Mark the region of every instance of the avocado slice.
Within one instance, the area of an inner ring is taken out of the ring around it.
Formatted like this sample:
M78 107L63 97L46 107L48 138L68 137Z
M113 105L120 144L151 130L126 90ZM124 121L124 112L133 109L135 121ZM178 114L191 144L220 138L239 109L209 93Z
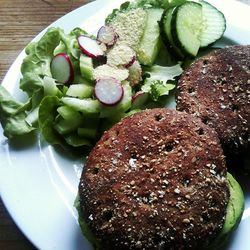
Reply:
M77 195L74 202L74 206L76 209L78 213L78 219L79 225L81 229L82 233L86 238L92 245L95 250L100 250L101 248L99 241L97 240L95 236L89 228L88 224L87 224L83 218L83 212L81 211L80 204L80 198L78 193Z
M230 192L230 196L227 208L224 224L222 229L220 233L219 234L209 246L206 250L213 250L220 249L228 240L233 231L237 228L240 222L244 209L244 195L240 185L239 184L233 176L229 173L227 173L227 178Z

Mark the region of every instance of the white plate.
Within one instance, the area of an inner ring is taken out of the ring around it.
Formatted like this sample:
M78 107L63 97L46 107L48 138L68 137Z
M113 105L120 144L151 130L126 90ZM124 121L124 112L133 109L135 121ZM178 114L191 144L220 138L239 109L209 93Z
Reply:
M25 140L10 144L2 134L2 128L0 128L0 180L1 196L8 210L17 224L34 245L40 249L59 249L57 250L91 249L91 247L81 234L77 221L77 214L73 206L74 199L77 192L77 188L82 167L83 159L76 159L66 155L52 147L48 145L38 137L34 140ZM103 23L105 16L115 7L119 6L124 0L98 0L82 7L66 15L51 25L64 28L67 32L77 26L80 26L90 32L97 30ZM249 21L250 7L235 1L229 0L220 1L212 0L210 2L219 8L225 14L228 26L223 44L239 43L240 44L250 44L250 30ZM236 250L246 250L250 245L250 182L243 180L242 183L246 198L246 206L242 221L230 244L227 249ZM18 99L22 99L23 95L18 88L18 81L20 77L20 67L24 54L24 50L18 57L9 70L2 84ZM34 39L40 38L44 31Z

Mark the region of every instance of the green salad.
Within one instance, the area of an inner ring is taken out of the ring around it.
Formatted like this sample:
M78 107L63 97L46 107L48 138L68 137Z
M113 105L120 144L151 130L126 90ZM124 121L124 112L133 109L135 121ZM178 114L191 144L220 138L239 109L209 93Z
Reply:
M216 8L204 1L166 0L136 0L132 2L125 2L119 9L115 9L107 17L104 24L99 30L97 34L90 34L78 27L67 34L60 28L55 27L49 28L39 41L32 42L25 48L26 56L22 62L21 69L20 89L26 93L28 97L25 103L15 100L4 87L0 85L0 121L4 130L4 135L9 139L38 130L49 144L58 144L65 148L85 147L91 148L103 133L122 118L144 109L165 106L170 94L174 92L177 81L182 72L185 65L197 56L201 48L206 48L219 39L224 33L226 26L225 17Z

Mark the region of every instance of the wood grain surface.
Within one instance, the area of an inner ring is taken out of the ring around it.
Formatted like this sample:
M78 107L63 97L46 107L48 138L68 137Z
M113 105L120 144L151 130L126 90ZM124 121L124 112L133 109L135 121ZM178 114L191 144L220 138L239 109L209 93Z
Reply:
M1 83L5 74L15 59L24 47L41 31L54 21L65 14L87 3L91 2L91 0L0 0L0 83ZM30 250L35 248L26 238L17 227L11 218L0 198L0 250Z
M29 41L52 22L67 13L91 1L92 0L0 0L0 84L8 69L22 49L29 43ZM0 250L26 250L35 249L35 247L30 243L16 226L4 206L0 198ZM240 0L245 3L250 4L250 0Z

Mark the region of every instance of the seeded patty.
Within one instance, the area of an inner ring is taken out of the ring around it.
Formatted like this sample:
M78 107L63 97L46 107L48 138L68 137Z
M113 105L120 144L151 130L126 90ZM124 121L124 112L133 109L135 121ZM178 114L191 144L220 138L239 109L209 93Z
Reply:
M195 249L208 244L211 239L215 237L223 225L225 212L229 197L229 192L226 178L226 169L222 149L215 131L197 119L188 114L168 109L153 109L137 113L124 119L106 132L91 152L88 158L82 174L79 186L80 203L84 218L91 230L100 241L103 249L186 249Z
M177 109L181 111L185 111L201 118L203 122L214 128L217 132L222 144L223 149L227 155L241 153L247 149L250 139L249 135L250 127L250 45L245 46L233 46L218 50L210 54L195 61L183 74L179 81L177 91Z

